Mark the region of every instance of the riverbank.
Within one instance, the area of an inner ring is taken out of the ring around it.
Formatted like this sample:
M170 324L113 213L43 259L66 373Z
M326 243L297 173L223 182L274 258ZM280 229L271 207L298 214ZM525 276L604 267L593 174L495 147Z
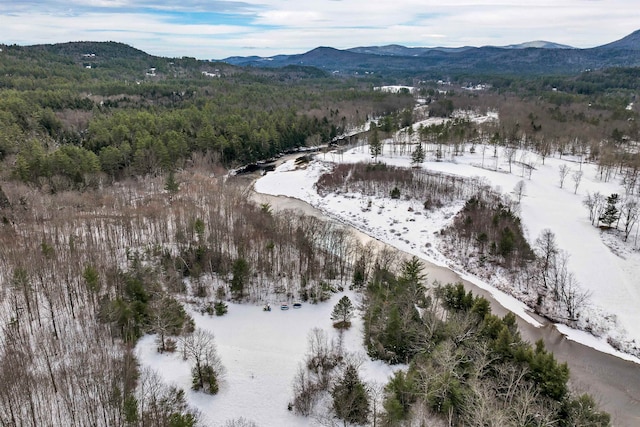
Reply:
M528 312L523 316L523 312L515 312L523 338L531 342L542 338L549 350L553 352L558 360L568 363L571 370L571 385L577 390L590 393L597 399L602 407L612 415L613 426L633 426L640 425L640 365L600 351L568 339L552 324ZM490 301L494 313L501 316L510 311L490 292L450 269L429 262L422 258L429 281L437 280L443 283L462 282L466 288ZM300 210L306 214L330 220L337 220L344 224L339 218L332 217L302 200L283 196L273 196L254 192L252 196L257 203L269 203L274 210L293 209ZM386 247L396 250L403 256L408 257L412 255L374 238L347 224L363 242L374 241L379 248ZM533 319L540 326L536 326Z

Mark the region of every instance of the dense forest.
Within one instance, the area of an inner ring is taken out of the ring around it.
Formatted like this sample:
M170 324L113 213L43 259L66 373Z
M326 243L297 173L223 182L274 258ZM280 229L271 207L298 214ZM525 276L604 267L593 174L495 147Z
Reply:
M40 186L47 185L53 191L97 185L104 175L111 180L147 174L158 174L185 167L193 153L200 153L227 167L269 158L290 150L327 141L372 117L413 106L413 98L405 94L391 94L371 91L368 84L355 81L329 80L312 69L297 67L266 72L242 70L223 64L122 55L123 47L114 53L111 44L83 47L100 49L91 59L99 62L94 68L37 49L10 47L3 50L0 66L1 112L0 156L14 177ZM102 58L101 50L106 50L105 55L118 55L114 63ZM122 71L122 77L113 77L114 70Z
M386 386L376 422L399 426L415 418L453 425L558 425L609 425L610 421L589 396L577 394L567 386L569 371L538 343L533 346L520 339L512 316L498 318L489 311L486 300L468 294L458 285L425 286L418 261L403 263L360 243L343 227L295 212L277 213L250 200L247 181L229 176L227 170L309 147L384 138L426 116L450 117L455 110L499 111L500 123L475 124L463 119L419 129L420 147L443 158L466 148L464 141L490 146L529 147L540 153L580 153L599 163L603 178L624 175L631 193L640 191L638 155L632 141L638 141L635 69L606 70L577 76L522 79L515 77L493 78L482 93L464 89L470 80L419 82L417 93L373 90L382 83L377 77L337 77L314 68L295 66L273 69L244 68L187 58L158 58L119 43L74 43L35 47L3 46L0 55L0 390L0 425L198 426L198 412L187 404L184 391L164 385L156 374L139 368L132 348L145 333L156 333L159 352L181 351L193 367L193 389L214 394L224 370L205 331L197 329L183 305L188 300L204 313L223 315L228 301L262 304L271 296L316 303L349 286L365 295L365 347L372 358L409 366ZM365 194L412 194L431 208L455 199L469 199L465 212L478 224L480 207L499 219L486 236L487 253L505 265L533 261L535 252L523 242L510 208L490 198L481 182L369 164L358 168L339 168L319 181L319 191L329 192L346 185ZM354 391L363 406L357 370L339 355L331 355L322 393L332 388L338 402ZM339 419L363 425L372 412L362 407L335 407ZM457 240L478 242L477 230L461 224ZM370 131L357 133L370 119L377 119ZM303 414L308 408L301 404L292 408ZM397 150L408 149L400 139Z

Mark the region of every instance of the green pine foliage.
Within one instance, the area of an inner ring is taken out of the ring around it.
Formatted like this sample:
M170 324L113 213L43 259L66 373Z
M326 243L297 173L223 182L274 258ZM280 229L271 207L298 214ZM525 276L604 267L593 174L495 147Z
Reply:
M244 292L244 288L248 283L250 272L250 267L247 261L243 258L238 258L233 264L232 268L231 291L234 298L239 300L243 298Z
M364 384L359 377L358 372L355 366L348 364L345 368L342 376L338 379L331 392L333 400L333 407L338 418L343 420L347 423L363 425L367 423L368 417L370 411L369 396Z
M4 46L0 69L0 162L10 155L18 155L9 167L17 179L39 185L55 185L61 189L97 185L95 177L101 172L114 179L145 174L160 174L183 167L194 154L206 154L228 166L250 163L307 145L311 141L328 142L351 125L361 124L365 118L357 111L368 111L379 116L385 111L411 107L412 97L398 94L373 93L366 82L327 79L324 72L305 67L292 67L281 70L242 69L225 64L213 64L188 58L157 58L122 44L85 42L30 47ZM221 78L202 78L202 68L218 69ZM97 55L89 59L82 57L88 51ZM153 67L157 77L145 75ZM342 113L337 106L349 112Z
M214 307L215 315L217 316L221 316L225 315L228 311L228 305L222 301L217 301L214 303Z
M393 199L397 200L398 199L401 197L401 192L400 190L397 186L393 188L390 193L390 198Z
M397 425L410 419L412 406L417 405L428 408L432 416L450 420L451 425L527 425L537 418L572 425L570 420L594 420L594 425L609 425L609 415L600 411L590 397L574 396L568 388L569 370L566 363L559 363L540 340L533 346L521 338L514 315L510 313L501 318L493 314L488 301L465 290L463 284L450 284L426 289L419 261L415 259L403 264L399 278L382 271L376 272L367 289L365 301L365 344L371 357L394 363L409 363L409 370L398 371L386 386L384 403L386 425ZM529 406L519 412L520 399L530 399ZM483 412L482 407L492 409Z
M416 167L418 167L425 159L425 152L423 148L421 143L418 143L417 147L415 149L412 153L412 161L411 163Z
M417 351L417 342L421 325L420 315L417 308L429 303L421 296L424 290L422 266L416 257L404 263L404 273L400 278L396 278L387 271L383 270L376 271L367 288L367 298L364 322L365 345L370 356L393 363L407 363Z
M354 314L354 307L351 301L348 296L343 296L334 307L331 315L331 319L333 322L333 326L338 329L346 329L350 328L351 324L351 320Z
M607 204L603 214L599 217L599 221L603 224L608 228L610 228L614 222L618 220L620 216L620 212L617 206L619 199L619 195L614 193L610 195L607 199Z
M192 321L180 303L172 297L163 292L155 278L155 272L151 269L143 266L138 262L134 261L130 270L126 272L117 272L112 280L117 280L119 292L113 299L105 295L101 299L99 310L101 320L111 325L113 335L122 339L126 343L134 345L139 338L146 333L153 332L159 334L159 351L165 351L165 340L168 336L177 335L191 328ZM86 267L85 272L85 279L94 293L99 291L98 280L92 267Z
M378 156L380 156L382 152L383 145L379 135L378 128L375 124L372 124L373 129L371 131L371 137L369 143L370 154L374 159L377 163Z
M508 268L522 266L534 259L534 254L524 235L520 219L511 208L498 199L490 198L471 197L467 201L463 210L456 218L453 225L447 229L446 233L456 236L463 241L469 242L469 246L476 246L482 259L499 263Z
M219 390L218 377L213 367L207 364L204 364L200 366L194 366L192 369L192 389L198 391L202 391L207 394L217 394Z
M173 171L170 171L168 175L167 176L165 183L165 190L169 192L172 195L176 194L179 190L180 189L180 185L178 181L176 180L175 175Z
M385 387L385 399L383 404L385 411L385 417L388 425L393 425L405 420L408 418L411 407L417 400L418 392L417 384L415 380L415 373L411 372L411 366L409 372L399 370L390 380Z

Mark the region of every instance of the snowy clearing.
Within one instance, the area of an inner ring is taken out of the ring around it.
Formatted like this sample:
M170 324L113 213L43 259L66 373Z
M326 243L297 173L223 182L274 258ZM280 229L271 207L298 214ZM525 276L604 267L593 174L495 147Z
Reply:
M136 348L141 365L156 370L167 383L176 385L187 391L188 402L202 412L203 423L208 426L222 426L227 421L243 417L264 426L301 426L318 425L312 419L296 415L286 409L293 395L292 386L294 377L307 352L309 334L315 327L324 330L330 338L338 338L338 332L332 326L330 317L333 307L342 296L347 295L356 305L357 297L351 291L334 294L330 300L316 305L304 303L300 309L280 310L279 304L272 304L272 311L264 312L261 306L229 303L229 312L221 317L202 315L198 312L190 311L197 327L213 332L219 357L227 371L218 395L212 396L190 390L191 384L190 363L183 361L179 352L160 354L156 351L155 335L148 335L142 338ZM402 366L390 366L378 361L371 361L366 355L362 346L362 321L356 316L350 329L345 332L343 344L346 352L357 354L363 361L359 373L365 382L385 384L391 374Z

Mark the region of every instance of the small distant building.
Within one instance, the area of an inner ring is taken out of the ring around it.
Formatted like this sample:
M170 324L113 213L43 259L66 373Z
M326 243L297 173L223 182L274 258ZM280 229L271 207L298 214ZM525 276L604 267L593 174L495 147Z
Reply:
M410 93L414 93L415 91L415 87L409 86L395 85L391 85L393 86L387 86L375 87L374 90L383 92L398 93L405 92Z

